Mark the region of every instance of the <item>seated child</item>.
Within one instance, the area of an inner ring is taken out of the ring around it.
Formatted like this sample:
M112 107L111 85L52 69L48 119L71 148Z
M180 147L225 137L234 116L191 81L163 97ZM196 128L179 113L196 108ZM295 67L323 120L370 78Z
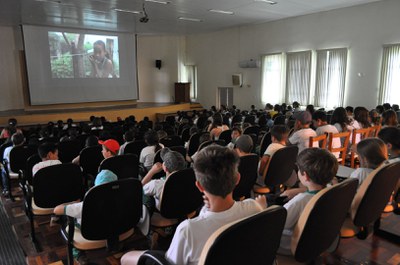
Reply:
M127 144L135 140L135 132L131 130L129 130L125 132L123 136L124 142L125 143L120 146L118 154L120 155L124 154L124 150Z
M253 141L250 135L242 135L238 137L236 141L234 150L236 151L239 156L240 157L252 154L253 146Z
M105 141L98 141L99 144L102 145L102 154L105 159L112 157L117 155L120 147L119 143L115 140L113 139L109 139Z
M338 131L336 127L330 124L328 124L327 120L327 116L325 112L326 111L317 111L312 115L313 123L314 127L316 128L316 133L318 136L322 135L326 133L338 133ZM334 138L333 140L332 147L335 148L339 148L342 146L340 138ZM339 157L340 153L341 152L337 152L333 154L337 157Z
M233 149L235 145L235 143L238 137L242 135L242 132L240 128L238 127L234 127L232 128L231 137L231 142L227 144L227 147L231 149Z
M312 121L312 115L307 111L298 111L300 112L295 112L293 115L296 120L295 122L294 133L289 137L288 142L293 145L297 145L299 149L299 153L303 150L309 147L309 138L317 136L316 132L312 129L311 130L310 125ZM316 141L314 147L318 147L318 143Z
M57 147L54 143L46 142L39 146L38 149L39 156L41 157L42 161L37 164L33 166L32 171L33 177L37 172L37 171L43 168L54 165L61 164L61 161L58 160L58 151Z
M198 217L186 220L179 225L175 233L171 244L165 255L166 259L172 264L197 264L204 245L212 233L227 223L243 218L262 211L266 206L266 201L264 196L260 196L255 200L251 199L247 199L243 201L234 201L232 195L234 189L239 180L238 168L239 158L235 152L228 148L215 145L211 145L200 151L194 164L194 168L197 180L196 185L203 194L207 204L202 209ZM121 265L136 264L143 251L132 251L125 254L121 259Z
M338 168L338 163L336 158L327 150L318 148L307 148L300 153L297 158L298 172L298 177L302 184L306 187L306 191L298 194L283 206L287 209L287 216L278 253L285 254L291 254L291 239L295 225L296 225L299 218L305 207L312 197L314 195L325 187L336 175Z
M357 145L357 152L360 163L360 167L353 171L349 178L357 178L359 181L359 186L373 170L380 166L382 163L388 159L387 148L384 142L378 138L367 138L360 141Z
M157 132L150 130L145 133L144 137L145 141L148 146L142 149L142 150L139 157L139 162L143 164L146 169L146 170L150 170L153 165L155 153L163 147L163 146L159 144L159 140Z
M186 166L186 162L183 156L179 153L175 151L172 151L168 148L163 148L160 153L163 163L155 163L151 169L141 181L143 186L144 195L149 196L153 196L155 200L155 205L158 210L160 209L160 200L163 188L166 180L173 172L184 169ZM163 169L165 173L165 177L158 179L152 180L152 177L159 172Z

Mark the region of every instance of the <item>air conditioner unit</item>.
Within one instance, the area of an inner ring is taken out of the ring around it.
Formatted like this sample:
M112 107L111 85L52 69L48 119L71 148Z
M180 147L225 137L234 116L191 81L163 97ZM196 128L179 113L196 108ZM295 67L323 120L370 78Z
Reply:
M259 68L261 64L262 63L258 60L255 60L252 59L248 60L244 60L239 62L239 67L242 68Z
M238 74L233 74L232 77L232 82L233 86L238 86L242 87L243 83L242 78L242 74L240 73Z

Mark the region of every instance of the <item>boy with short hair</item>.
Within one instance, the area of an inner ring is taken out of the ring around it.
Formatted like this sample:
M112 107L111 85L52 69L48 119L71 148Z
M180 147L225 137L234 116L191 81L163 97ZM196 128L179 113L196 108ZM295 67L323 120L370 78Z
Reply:
M316 193L325 188L328 183L335 177L338 169L338 163L336 158L327 150L318 148L307 148L300 153L297 158L298 172L298 178L306 189L305 191L294 196L289 202L284 205L287 211L287 216L278 253L285 254L290 254L292 234L302 212L309 201Z
M39 156L41 157L42 161L33 166L32 171L33 176L41 169L50 166L54 165L61 164L61 162L58 158L58 149L56 145L54 143L46 142L39 146L38 149Z
M236 151L239 156L240 157L252 154L253 146L253 141L250 135L242 135L238 137L236 141L234 150Z
M204 193L204 197L209 207L205 206L201 211L198 217L183 221L178 227L173 238L171 245L165 255L166 259L172 264L197 264L202 250L206 242L212 233L227 223L255 214L266 208L266 200L264 196L260 196L256 200L248 199L238 202L234 201L232 195L234 189L239 180L238 168L239 158L237 154L229 148L216 145L212 145L201 150L194 164L194 168L196 176L196 184L200 191ZM136 251L132 251L121 257L121 265L137 264L137 261L143 252Z
M238 127L234 127L232 128L231 137L231 142L227 144L227 147L231 149L234 149L235 143L238 137L242 135L242 130Z
M109 139L105 141L100 140L100 141L97 142L101 145L102 145L102 154L105 159L112 157L117 155L120 147L119 143L115 140L113 139Z
M288 140L290 144L297 145L299 149L299 153L305 149L309 147L309 138L317 136L316 132L312 129L311 130L310 125L312 121L312 116L310 112L306 111L300 111L294 113L295 122L294 133L290 136ZM314 142L314 147L318 147L318 142Z
M327 116L325 112L326 111L316 111L312 116L313 121L312 119L313 124L316 129L316 133L318 136L321 135L328 133L339 133L336 127L330 124L328 124L327 120ZM341 146L341 142L340 138L334 138L333 140L332 147L335 148L340 148ZM336 152L335 151L334 155L339 158L340 152Z

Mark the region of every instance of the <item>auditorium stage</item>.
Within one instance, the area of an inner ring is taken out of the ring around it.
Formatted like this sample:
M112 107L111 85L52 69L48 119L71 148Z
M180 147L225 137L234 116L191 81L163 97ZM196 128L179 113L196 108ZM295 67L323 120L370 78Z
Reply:
M105 104L82 104L70 106L71 105L60 105L40 107L33 107L22 110L13 110L0 112L0 127L6 126L9 118L13 117L17 119L19 126L26 126L38 124L45 124L50 121L56 122L58 120L62 120L65 122L68 118L72 118L75 122L84 121L88 121L90 116L103 116L110 121L116 121L118 117L124 118L130 115L134 115L138 121L146 116L155 123L157 121L157 117L162 118L168 113L174 114L178 111L190 111L195 109L199 110L202 109L201 105L197 103L183 103L179 104L171 103L157 103L135 102L112 102Z

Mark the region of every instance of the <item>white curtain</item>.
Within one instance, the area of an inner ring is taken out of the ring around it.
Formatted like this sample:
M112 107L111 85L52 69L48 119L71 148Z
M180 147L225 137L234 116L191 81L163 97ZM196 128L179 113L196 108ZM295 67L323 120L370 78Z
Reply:
M282 84L284 69L283 61L284 55L281 53L277 54L273 54L262 56L262 83L261 100L264 104L269 103L276 104L284 102L284 89Z
M287 71L286 80L286 102L291 103L294 101L298 101L301 105L305 105L309 103L310 74L311 64L311 51L303 51L301 52L288 53L286 62L287 66L286 71Z
M321 50L317 51L316 83L314 105L321 107L332 108L338 107L343 105L345 87L347 59L347 48L339 48L341 49Z
M400 44L383 47L383 52L381 74L379 100L378 104L387 103L391 102L398 103L393 101L399 101L400 95Z

